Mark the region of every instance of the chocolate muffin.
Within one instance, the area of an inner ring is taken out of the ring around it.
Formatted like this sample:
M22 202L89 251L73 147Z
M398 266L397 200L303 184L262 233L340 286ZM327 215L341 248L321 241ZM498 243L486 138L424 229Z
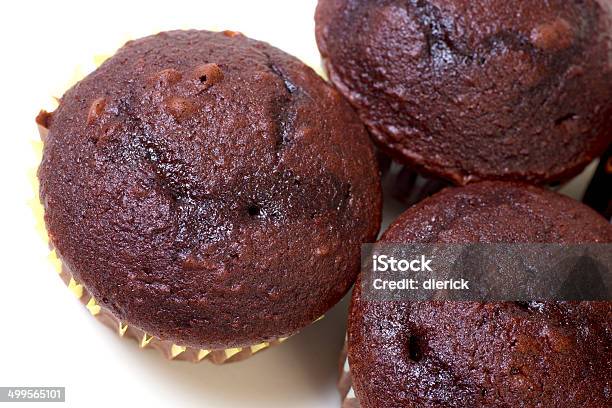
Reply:
M466 302L378 302L366 299L358 282L353 295L348 328L348 353L354 390L362 408L383 407L603 407L612 405L610 382L612 371L612 302L498 302L488 303ZM584 205L552 192L525 185L501 182L481 182L466 187L446 189L407 210L383 235L380 242L413 243L465 243L472 242L495 243L577 243L612 242L612 227L599 215Z
M319 0L316 16L316 36L324 64L331 80L357 110L380 148L396 159L430 175L438 176L459 184L486 179L512 180L545 183L563 181L578 173L612 141L612 29L610 4L600 0L571 1L479 0L426 1L416 0Z
M293 334L322 315L348 291L359 271L360 243L375 239L381 219L381 188L374 150L363 124L342 97L299 60L265 43L256 41L234 32L171 31L129 42L96 70L65 93L54 113L40 115L38 121L48 129L39 173L40 189L50 241L77 283L82 284L98 304L122 322L148 334L180 345L210 350L250 345Z

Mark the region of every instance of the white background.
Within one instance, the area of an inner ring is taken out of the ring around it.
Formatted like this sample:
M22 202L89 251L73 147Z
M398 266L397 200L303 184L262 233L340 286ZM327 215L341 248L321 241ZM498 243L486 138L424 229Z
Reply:
M340 402L336 390L338 355L345 331L346 299L325 318L284 343L243 362L222 366L166 361L154 350L141 351L135 342L121 338L95 320L67 290L47 260L48 249L36 231L31 203L36 198L31 181L38 159L32 146L38 135L34 119L40 108L53 109L50 96L61 96L80 66L83 74L92 69L95 55L110 54L127 40L169 29L192 28L215 30L231 29L270 43L294 55L318 69L319 57L314 38L314 0L245 1L233 0L185 2L175 0L139 2L125 1L65 2L50 1L37 3L28 1L4 2L0 11L1 60L0 65L0 175L2 179L0 198L2 265L0 276L0 386L66 386L68 407L138 406L148 407L338 407ZM387 201L386 224L402 209L397 202ZM576 182L565 189L575 196L580 196L582 183Z

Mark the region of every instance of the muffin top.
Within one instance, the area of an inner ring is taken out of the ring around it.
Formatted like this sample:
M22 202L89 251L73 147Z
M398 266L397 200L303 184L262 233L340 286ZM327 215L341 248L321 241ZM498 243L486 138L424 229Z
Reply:
M612 371L612 302L381 302L367 300L358 281L355 287L350 312L348 335L348 347L353 385L362 407L513 407L524 406L603 407L612 404L612 394L609 382ZM481 182L466 187L446 189L406 211L383 235L381 242L410 243L579 243L612 242L612 227L606 220L584 205L552 192L521 184L498 182Z
M576 174L612 141L612 31L610 4L600 0L571 1L499 0L403 1L397 0L319 0L316 16L318 45L331 80L355 107L380 147L398 160L415 166L422 171L461 184L484 179L514 180L541 183L563 180Z
M374 240L380 224L381 192L375 157L367 132L347 102L309 68L295 58L267 44L246 38L236 32L172 31L129 42L112 57L63 95L56 111L40 117L49 131L39 172L41 196L49 235L65 266L114 316L151 334L183 345L210 349L243 346L290 334L322 315L346 293L359 271L360 242Z

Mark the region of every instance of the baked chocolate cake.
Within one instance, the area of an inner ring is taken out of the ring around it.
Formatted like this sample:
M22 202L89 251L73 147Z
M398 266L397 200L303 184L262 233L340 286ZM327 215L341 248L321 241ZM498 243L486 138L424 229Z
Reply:
M100 304L121 321L154 336L180 345L206 349L219 349L249 345L292 334L322 315L348 291L359 271L360 243L375 239L381 219L381 189L375 153L365 129L348 103L310 69L297 59L265 43L252 40L234 32L172 31L129 42L95 71L65 93L55 113L39 115L38 122L48 128L40 170L40 194L50 239L66 268Z
M378 0L319 0L316 16L316 37L330 79L355 107L380 148L401 162L409 164L424 172L461 184L484 179L497 179L547 183L565 180L578 173L593 159L603 152L612 139L612 29L610 3L603 0L568 1L500 0L485 1L473 0Z
M348 350L353 387L362 408L401 407L605 407L612 405L610 382L612 371L612 302L606 302L377 302L366 299L358 282L353 293L348 330ZM612 226L598 214L584 205L549 191L521 184L498 182L481 182L466 187L446 189L407 210L383 235L381 242L410 243L465 243L472 242L495 243L612 243Z

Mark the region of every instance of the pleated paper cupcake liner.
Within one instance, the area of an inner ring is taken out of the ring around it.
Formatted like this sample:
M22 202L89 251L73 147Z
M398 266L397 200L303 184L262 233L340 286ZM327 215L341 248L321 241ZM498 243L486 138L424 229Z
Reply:
M141 329L118 319L109 311L99 304L83 285L76 281L67 266L62 263L54 250L50 255L51 262L55 264L59 275L77 299L81 301L92 315L101 322L116 332L119 336L135 340L141 349L151 348L157 350L166 358L170 360L179 360L197 363L204 361L208 361L214 364L222 364L244 360L261 351L284 342L288 337L283 337L245 347L214 350L200 349L181 345L153 336Z
M347 343L346 339L340 356L339 365L339 377L337 386L342 402L342 408L360 408L360 404L354 391L348 358Z

